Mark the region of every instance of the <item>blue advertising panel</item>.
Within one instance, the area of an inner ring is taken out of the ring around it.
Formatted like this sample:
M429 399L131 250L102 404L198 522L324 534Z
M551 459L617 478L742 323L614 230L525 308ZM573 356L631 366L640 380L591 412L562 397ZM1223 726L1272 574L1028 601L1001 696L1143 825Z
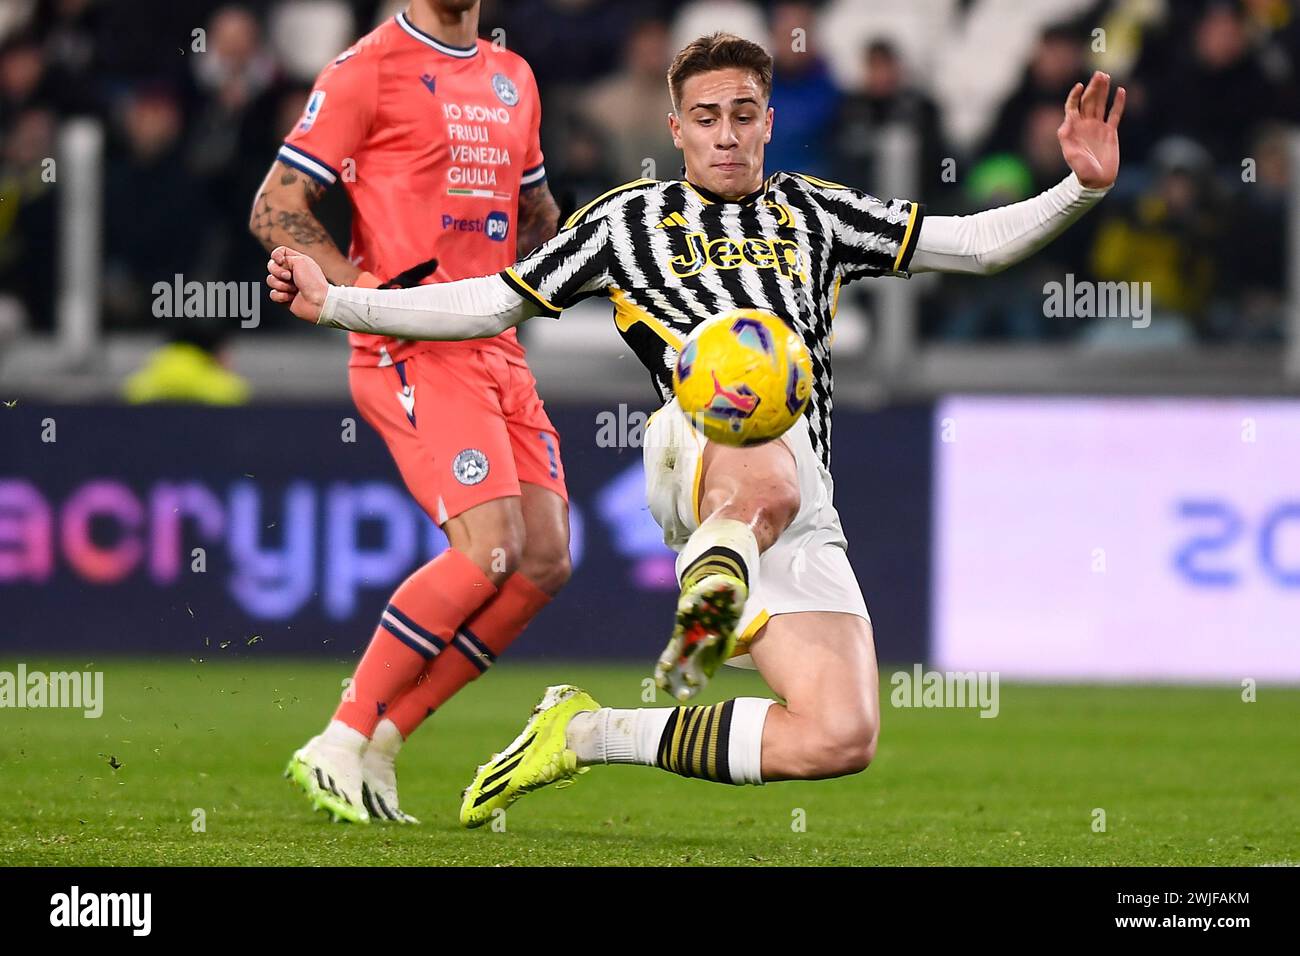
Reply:
M366 644L388 595L406 575L446 547L445 537L406 494L382 442L349 406L275 406L242 408L29 406L24 403L0 412L0 652L148 653L204 657L250 653L352 655ZM511 654L573 659L600 657L653 660L668 637L674 596L673 559L645 505L638 443L644 411L556 405L549 409L559 430L572 502L574 576L569 586L536 621ZM869 414L837 412L835 430L836 503L846 524L852 559L872 611L882 658L913 661L924 656L929 528L929 409L916 406Z

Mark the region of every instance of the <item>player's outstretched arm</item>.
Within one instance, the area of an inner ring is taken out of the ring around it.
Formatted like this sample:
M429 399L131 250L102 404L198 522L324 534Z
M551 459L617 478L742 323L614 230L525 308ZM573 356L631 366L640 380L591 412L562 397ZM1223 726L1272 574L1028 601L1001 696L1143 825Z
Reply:
M281 245L273 250L267 266L271 300L288 305L293 315L310 322L347 330L422 340L458 340L493 337L541 312L535 304L524 299L496 275L401 289L373 289L329 285L319 264L312 257Z
M1077 83L1066 100L1065 118L1057 133L1064 156L1073 173L1053 188L1029 200L968 216L928 217L923 221L910 267L913 272L931 271L990 275L1022 260L1045 246L1101 199L1113 185L1119 169L1118 125L1126 102L1126 91L1120 87L1107 117L1110 76L1097 71L1086 86Z

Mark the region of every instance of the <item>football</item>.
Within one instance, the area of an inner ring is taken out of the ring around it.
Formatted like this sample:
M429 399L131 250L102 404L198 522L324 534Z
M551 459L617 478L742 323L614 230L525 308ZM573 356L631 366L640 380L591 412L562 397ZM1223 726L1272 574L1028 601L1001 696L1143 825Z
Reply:
M778 438L794 424L807 406L812 386L811 355L800 337L778 316L757 309L738 309L721 314L697 326L683 344L674 368L673 387L680 406L694 424L707 438L731 446L757 445Z

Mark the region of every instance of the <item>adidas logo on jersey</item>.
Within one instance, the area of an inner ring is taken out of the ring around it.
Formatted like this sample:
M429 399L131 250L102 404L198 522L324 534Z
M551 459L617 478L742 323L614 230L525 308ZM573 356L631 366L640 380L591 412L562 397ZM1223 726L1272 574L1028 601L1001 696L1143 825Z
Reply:
M771 200L764 200L763 205L769 209L775 217L778 228L793 227L795 221L793 213L788 206ZM689 228L689 224L681 212L673 212L658 222L654 228L659 229L667 229L673 227L682 227Z

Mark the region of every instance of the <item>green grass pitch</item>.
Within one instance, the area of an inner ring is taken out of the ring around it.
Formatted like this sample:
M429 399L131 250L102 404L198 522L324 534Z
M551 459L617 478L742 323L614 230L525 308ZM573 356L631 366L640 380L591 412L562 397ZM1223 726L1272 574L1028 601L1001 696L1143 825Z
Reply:
M974 710L894 709L883 686L883 733L875 765L848 779L739 788L680 778L649 767L596 767L569 789L529 794L508 811L505 830L464 831L455 823L460 793L478 763L513 739L547 683L578 682L610 706L641 706L641 667L503 663L436 714L408 744L398 768L404 807L424 820L422 827L331 825L280 777L289 754L327 720L349 664L245 658L201 662L96 661L105 674L105 710L98 720L61 710L0 709L0 861L10 865L975 865L1237 865L1300 864L1300 690L1260 686L1256 702L1243 703L1239 686L1174 687L1002 686L999 717L981 720ZM726 669L703 700L767 693L755 674ZM87 661L27 662L28 669L85 669ZM1094 832L1094 809L1105 810L1105 832ZM204 811L204 832L195 832L195 809Z

